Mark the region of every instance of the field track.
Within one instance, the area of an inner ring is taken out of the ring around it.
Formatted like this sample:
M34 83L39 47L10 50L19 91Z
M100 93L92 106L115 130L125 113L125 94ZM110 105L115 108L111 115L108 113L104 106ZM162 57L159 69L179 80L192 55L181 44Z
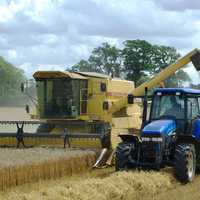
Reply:
M29 114L26 113L25 108L26 107L0 107L0 120L30 120L30 118Z
M199 189L200 185L200 176L196 177L194 182L186 185L182 185L174 179L172 170L168 169L161 172L123 172L115 173L113 168L109 168L107 169L97 169L83 175L78 175L71 177L66 177L55 180L46 181L42 181L36 184L27 184L4 191L0 192L0 199L11 200L11 199L22 200L32 200L36 199L43 200L52 200L56 199L61 200L114 200L171 200L196 200L200 199Z
M197 175L193 183L184 185L178 184L180 183L175 183L173 184L173 188L170 189L165 192L159 194L157 199L162 200L199 200L200 198L200 175Z

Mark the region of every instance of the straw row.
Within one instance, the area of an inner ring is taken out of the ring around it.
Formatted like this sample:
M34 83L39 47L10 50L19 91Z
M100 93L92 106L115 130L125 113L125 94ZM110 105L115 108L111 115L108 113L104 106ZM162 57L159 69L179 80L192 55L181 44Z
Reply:
M74 153L72 150L73 155L69 157L69 152L65 152L67 153L61 157L61 156L53 158L49 159L44 160L38 159L38 162L35 161L31 163L23 163L21 166L18 162L17 165L15 165L5 166L0 168L0 190L3 190L12 186L15 186L20 185L25 183L36 182L40 180L54 179L57 178L64 176L71 176L72 174L79 173L86 171L94 164L95 158L95 153L90 151L82 153L79 151L78 153ZM31 158L31 153L30 156Z
M167 173L135 171L136 172L128 172L112 173L108 176L104 177L92 177L92 175L89 177L79 176L79 178L70 180L69 178L65 178L51 181L44 181L40 183L37 187L32 185L33 186L25 189L20 188L16 188L15 190L7 191L7 193L3 193L0 197L5 200L13 200L11 199L20 200L36 200L34 199L46 200L108 200L156 200L156 197L161 193L166 192L174 187L174 180L172 175ZM170 199L169 196L164 199Z

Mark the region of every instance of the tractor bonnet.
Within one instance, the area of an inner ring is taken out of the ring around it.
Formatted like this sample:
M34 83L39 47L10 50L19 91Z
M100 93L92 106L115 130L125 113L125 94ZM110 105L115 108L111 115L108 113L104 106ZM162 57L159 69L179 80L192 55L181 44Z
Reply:
M155 134L162 135L167 135L172 132L176 128L176 124L174 120L157 120L155 121L154 121L145 126L143 130L142 131L142 136L148 135L149 136L153 134L154 136Z

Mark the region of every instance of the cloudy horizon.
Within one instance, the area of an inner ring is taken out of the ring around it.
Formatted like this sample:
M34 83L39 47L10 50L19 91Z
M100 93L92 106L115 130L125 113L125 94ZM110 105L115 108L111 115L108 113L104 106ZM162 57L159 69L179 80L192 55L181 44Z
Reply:
M145 0L141 1L137 0L123 0L119 1L115 0L86 0L84 1L78 0L3 0L0 3L0 55L13 64L18 67L24 69L26 75L30 76L35 70L47 70L54 69L63 70L80 61L80 59L87 59L93 49L104 42L108 42L118 47L122 47L122 42L128 39L144 39L154 44L172 46L176 48L183 54L195 48L200 47L200 11L200 1L196 0L186 1L188 0L176 0L172 1L164 0Z

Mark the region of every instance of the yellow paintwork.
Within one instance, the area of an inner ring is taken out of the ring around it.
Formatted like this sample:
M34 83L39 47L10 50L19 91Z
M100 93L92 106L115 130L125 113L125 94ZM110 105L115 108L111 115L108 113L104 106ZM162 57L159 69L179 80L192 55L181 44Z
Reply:
M88 113L80 115L76 118L72 120L81 120L91 121L98 120L104 121L111 122L113 116L109 115L108 111L103 109L103 102L105 101L109 102L109 106L116 102L120 100L122 98L128 95L130 91L134 90L134 83L130 81L118 79L116 78L111 78L108 76L104 76L98 75L101 77L93 76L87 76L85 72L84 74L84 78L88 79L88 95L87 108L87 112ZM34 78L48 78L53 77L53 70L52 72L48 71L47 72L43 71L39 71L34 74ZM105 92L101 92L100 87L101 83L105 83L106 85L107 91ZM62 72L57 72L56 70L56 76L54 77L58 77L58 75L63 78L66 74L66 71L62 76ZM35 120L38 115L36 115L32 114L32 116ZM76 76L72 74L77 74L75 73L70 73L72 78L73 77L77 77ZM63 120L71 120L67 118ZM53 119L56 120L62 120L60 119ZM80 79L81 75L79 75Z
M65 78L80 79L87 79L87 78L76 73L72 73L67 71L61 71L63 72L59 71L38 71L34 73L33 76L35 78Z
M24 142L26 146L26 147L37 146L50 146L63 147L64 145L64 143L63 138L42 138L37 138L31 137L29 138L24 138ZM89 148L101 148L101 145L100 140L96 139L85 139L75 138L77 139L72 138L74 139L69 139L70 145L70 147L74 147ZM16 138L12 137L1 137L0 142L0 146L13 147L17 145L17 141Z
M43 145L46 146L44 145L52 146L50 145L55 146L62 146L63 148L64 141L63 143L63 139L57 138L59 139L39 138L24 138L24 142L26 146L39 146ZM16 146L17 142L16 138L12 137L1 137L0 142L0 146Z
M93 122L97 121L108 122L111 127L111 139L112 145L114 148L119 141L117 136L122 133L131 133L135 130L140 129L141 125L141 107L139 106L140 102L134 102L136 103L128 106L127 99L127 95L132 94L136 96L140 96L144 94L145 86L149 89L156 87L160 83L172 75L179 69L183 67L191 61L191 57L199 51L196 49L191 52L163 70L151 79L140 86L136 88L135 87L133 82L110 77L105 75L95 73L77 72L44 71L39 71L34 74L34 78L59 78L86 79L88 82L88 92L87 111L84 115L80 114L77 118L73 119L74 121L79 121L81 120L89 122ZM83 139L86 141L74 139L72 142L75 146L88 145L88 147L93 144L99 147L102 145L96 140L91 140ZM82 133L92 132L89 126L78 126L73 127L69 125L67 127L71 133L84 132ZM109 106L108 110L103 110L103 102L108 102ZM106 91L102 92L100 87L103 82L106 86ZM55 132L59 133L63 131L57 127L51 132ZM58 120L62 120L60 119L51 119L51 121ZM72 119L61 119L67 121ZM38 113L35 117L40 115L38 111Z
M70 146L73 147L80 147L97 148L101 148L101 144L99 139L80 138L71 138L69 139L70 143ZM88 134L86 133L90 132L90 127L88 126L76 126L74 127L70 126L66 126L68 130L71 134L74 133L83 133ZM50 132L53 134L59 134L64 132L64 128L59 126L57 126Z

